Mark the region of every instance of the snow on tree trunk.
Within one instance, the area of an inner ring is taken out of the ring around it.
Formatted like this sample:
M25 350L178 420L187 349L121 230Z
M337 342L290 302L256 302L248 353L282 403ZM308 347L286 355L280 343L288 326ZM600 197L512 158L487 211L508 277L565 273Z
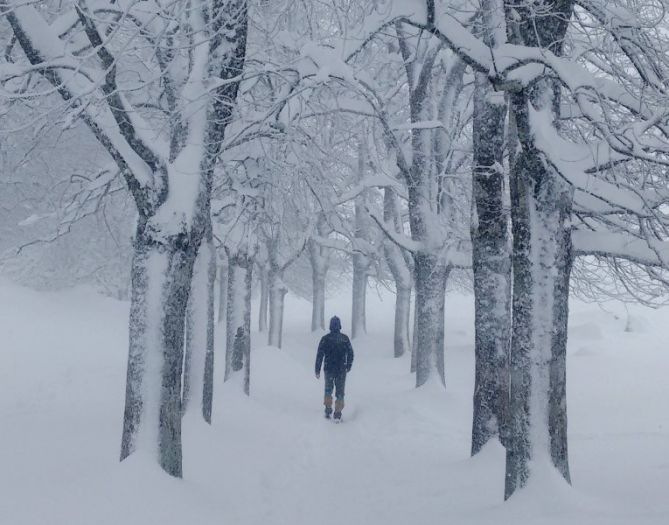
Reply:
M568 311L568 283L571 255L569 227L574 190L546 163L534 144L534 134L530 121L530 111L552 109L555 122L559 117L559 86L551 79L543 78L529 88L511 94L511 118L517 134L517 152L513 152L510 181L513 241L513 313L510 361L510 399L506 470L505 499L527 484L534 472L547 467L556 468L568 480L566 436L566 318ZM548 4L540 16L531 4L521 6L511 14L513 27L514 43L546 48L561 56L564 38L574 6L573 1L565 0ZM558 408L551 405L556 402L562 403Z
M211 236L208 234L209 239L200 248L194 267L187 312L185 357L184 362L183 387L183 411L188 410L193 399L199 400L203 418L211 424L211 418L213 395L214 335L214 288L216 272L215 261L215 252Z
M267 332L268 324L269 290L269 272L265 267L258 265L258 278L260 285L260 299L258 324L259 332L263 333Z
M474 99L473 141L474 152L473 197L475 204L471 233L475 304L475 384L473 404L472 455L477 454L491 438L500 437L504 441L508 407L509 369L508 362L511 322L511 263L508 230L508 215L504 208L504 176L502 164L506 107L503 95L494 93L486 76L477 72Z
M569 287L573 258L571 244L571 230L565 226L559 238L561 245L556 266L558 274L555 287L554 304L554 321L552 351L550 367L549 416L549 431L551 438L551 457L554 465L567 481L571 481L569 469L568 454L567 423L566 378L566 365L569 303Z
M570 259L568 223L572 196L571 190L553 170L546 167L536 149L522 150L514 163L511 182L513 238L513 321L511 355L509 439L507 445L506 482L505 497L509 497L528 482L533 470L548 464L556 465L568 480L567 456L555 458L556 454L566 453L566 405L553 409L551 403L565 400L565 366L566 324L568 293L568 274L566 261ZM526 96L515 94L513 105L516 122L526 122L529 102ZM563 327L558 342L553 334L556 324ZM550 430L557 431L555 444ZM551 419L558 426L552 430Z
M243 252L233 254L229 254L228 285L228 301L226 317L226 358L225 381L229 379L235 371L232 366L235 337L241 327L243 331L243 351L244 390L248 395L249 391L250 363L251 301L253 260L251 256Z
M129 326L129 352L121 452L121 461L137 450L144 450L154 454L165 471L175 477L182 477L181 423L181 398L184 339L184 326L193 268L197 252L197 245L185 242L182 236L171 236L161 244L157 243L146 230L146 222L138 226L132 268L132 291Z
M269 302L270 318L268 344L278 348L282 348L282 333L285 296L287 292L287 288L283 281L283 272L280 270L270 270L269 275Z
M220 264L218 269L219 291L218 316L217 319L218 323L222 323L225 319L227 306L228 273L228 267L227 256L224 255L224 261Z
M420 387L428 381L436 373L441 382L445 384L444 353L444 322L445 292L449 269L437 255L419 252L414 255L415 264L416 308L415 313L417 317L416 326L416 386Z

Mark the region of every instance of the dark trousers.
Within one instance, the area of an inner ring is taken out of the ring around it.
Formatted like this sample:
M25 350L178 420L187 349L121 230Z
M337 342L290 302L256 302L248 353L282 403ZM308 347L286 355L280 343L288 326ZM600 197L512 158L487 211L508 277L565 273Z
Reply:
M345 391L346 371L334 372L325 371L325 397L331 397L334 391L337 400L344 400Z

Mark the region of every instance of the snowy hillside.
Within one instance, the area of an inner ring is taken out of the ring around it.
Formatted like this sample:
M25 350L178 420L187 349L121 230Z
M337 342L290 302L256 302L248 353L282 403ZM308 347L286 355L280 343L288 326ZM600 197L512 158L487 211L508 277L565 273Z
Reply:
M504 455L501 446L491 446L475 459L469 459L473 365L472 298L449 295L447 318L447 391L434 384L415 391L407 360L391 358L392 301L371 297L370 335L354 342L357 363L349 377L344 425L335 425L321 418L321 383L313 377L313 360L317 336L308 333L309 305L289 295L285 351L263 347L256 335L251 399L242 398L237 387L222 386L218 367L213 428L193 419L185 422L184 480L167 477L153 461L136 454L121 465L118 460L126 360L127 305L83 290L44 294L5 284L1 286L0 321L4 347L0 353L1 417L0 523L9 525L196 524L385 524L483 523L666 524L669 520L669 391L666 311L635 310L630 320L621 305L609 305L606 312L595 305L573 304L569 361L570 449L573 489L551 474L503 504ZM328 302L327 313L342 313L345 331L349 323L347 303Z

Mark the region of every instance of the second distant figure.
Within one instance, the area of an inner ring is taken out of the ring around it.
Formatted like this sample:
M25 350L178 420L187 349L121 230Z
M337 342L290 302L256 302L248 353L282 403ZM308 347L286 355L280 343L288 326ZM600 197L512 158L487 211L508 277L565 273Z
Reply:
M324 397L325 417L330 418L332 414L333 391L335 395L334 420L341 420L344 401L346 374L351 370L354 354L349 337L341 332L341 320L335 315L330 321L330 332L321 338L318 348L315 367L316 378L320 378L321 366L324 370L325 380L325 392Z

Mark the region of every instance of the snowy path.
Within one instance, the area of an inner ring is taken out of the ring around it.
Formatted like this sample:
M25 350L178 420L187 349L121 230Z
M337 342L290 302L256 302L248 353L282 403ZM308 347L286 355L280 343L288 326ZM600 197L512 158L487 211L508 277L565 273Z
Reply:
M280 525L484 523L508 524L665 524L669 522L669 423L667 374L669 354L664 348L669 329L659 312L643 312L638 332L624 333L625 320L590 305L574 305L569 363L570 453L574 489L569 489L550 479L503 505L502 500L504 454L500 446L492 446L476 459L468 459L473 361L471 341L471 299L453 295L447 318L447 390L433 384L416 392L406 359L390 358L391 301L372 298L369 337L354 342L357 360L347 382L346 422L338 426L322 418L322 382L313 377L313 361L318 335L304 334L309 306L301 301L290 300L284 350L255 347L251 399L238 395L236 385L217 385L213 428L208 428L193 416L184 421L185 480L169 480L147 458L135 457L119 466L117 456L125 370L126 305L82 291L43 295L3 284L0 317L4 347L0 354L0 413L4 425L0 431L0 525L88 525L109 524Z

